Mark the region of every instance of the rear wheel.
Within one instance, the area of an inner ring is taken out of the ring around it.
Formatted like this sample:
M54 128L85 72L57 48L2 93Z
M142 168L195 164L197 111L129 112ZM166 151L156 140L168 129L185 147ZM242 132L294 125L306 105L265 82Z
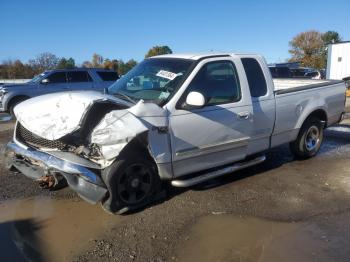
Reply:
M156 167L152 160L147 157L141 156L126 156L117 160L109 167L104 170L102 176L107 186L109 193L108 197L103 202L103 207L106 211L119 214L125 213L125 212L145 206L151 202L158 188L159 182L159 178L156 172Z
M321 121L317 118L311 117L305 121L299 132L298 136L296 140L290 143L290 148L294 155L300 158L306 159L315 156L318 152L322 144L323 140L323 125Z

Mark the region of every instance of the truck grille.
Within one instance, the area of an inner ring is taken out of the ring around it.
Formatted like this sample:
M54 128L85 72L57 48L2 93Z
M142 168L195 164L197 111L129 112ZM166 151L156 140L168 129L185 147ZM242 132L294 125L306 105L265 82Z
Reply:
M34 134L25 128L18 122L17 121L16 134L16 139L19 141L28 145L34 146L36 148L41 148L56 149L63 150L67 146L66 144L59 140L48 140L40 137Z

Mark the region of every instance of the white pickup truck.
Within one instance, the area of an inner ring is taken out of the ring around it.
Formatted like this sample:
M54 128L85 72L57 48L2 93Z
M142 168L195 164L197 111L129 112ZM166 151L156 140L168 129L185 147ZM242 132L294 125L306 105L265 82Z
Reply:
M264 58L259 55L235 54L190 54L186 55L165 55L146 59L107 89L105 94L89 91L68 92L45 95L28 100L18 105L14 110L17 120L13 141L7 145L8 167L16 169L27 176L40 181L42 185L54 188L65 182L83 198L93 203L101 202L106 210L117 214L145 205L150 202L166 181L176 187L187 187L225 174L260 163L265 160L264 152L281 144L290 143L291 150L299 158L312 157L317 153L323 140L323 129L342 120L345 101L345 85L343 81L315 80L272 79Z

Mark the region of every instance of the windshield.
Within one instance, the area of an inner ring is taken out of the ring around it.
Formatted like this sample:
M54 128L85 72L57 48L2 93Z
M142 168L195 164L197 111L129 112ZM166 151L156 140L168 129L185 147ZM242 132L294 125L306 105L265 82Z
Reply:
M49 72L45 72L43 73L42 73L38 75L34 76L35 77L28 82L29 83L37 83L41 81L48 73Z
M122 98L136 102L141 99L145 101L152 102L160 104L168 99L176 90L188 72L191 65L194 61L192 60L169 58L153 58L145 60L136 66L124 76L108 88L108 93L114 95L119 96Z

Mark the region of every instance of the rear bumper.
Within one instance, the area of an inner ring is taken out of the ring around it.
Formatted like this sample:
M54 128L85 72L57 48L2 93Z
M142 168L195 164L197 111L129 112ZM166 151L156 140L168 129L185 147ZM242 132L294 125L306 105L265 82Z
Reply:
M69 186L81 196L85 200L91 203L97 203L103 199L107 192L107 188L98 174L94 172L94 170L81 165L76 164L41 151L29 147L25 148L13 142L7 143L6 154L8 167L14 167L26 176L32 179L38 179L45 175L56 174L62 175L66 180Z

